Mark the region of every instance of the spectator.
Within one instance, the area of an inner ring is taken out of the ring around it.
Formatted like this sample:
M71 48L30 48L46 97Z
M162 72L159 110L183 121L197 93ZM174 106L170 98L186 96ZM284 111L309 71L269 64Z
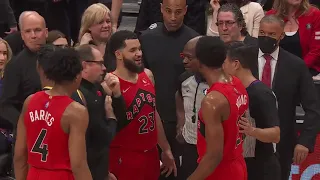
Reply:
M280 47L295 55L304 60L312 75L316 75L320 73L320 10L315 7L311 6L308 0L295 1L289 0L275 0L274 5L274 9L267 12L268 15L272 14L276 15L285 21L285 25L284 29L285 35L280 38Z
M101 3L108 7L111 11L110 16L111 14L112 31L115 32L116 32L120 25L122 18L122 14L121 9L123 1L124 0L88 0L91 1L89 4L97 3Z
M61 46L63 47L68 46L68 42L64 34L61 32L57 30L52 30L54 31L50 31L48 34L47 40L47 44L52 44L56 46Z
M258 37L259 25L260 21L263 17L264 16L264 12L260 4L255 2L250 2L250 0L228 0L225 2L231 3L236 5L240 8L244 18L246 25L247 31L249 35L254 37ZM218 11L220 7L219 1L215 0L211 0L210 2L211 8L212 6L213 12L212 17L208 18L209 20L207 35L215 36L219 36L217 24L216 25L218 16L217 18Z
M246 44L257 46L259 44L258 43L257 39L253 37L248 34L245 21L240 9L234 4L224 4L219 8L217 16L217 22L218 32L220 35L220 39L226 43L234 41L242 41ZM228 23L230 22L235 22L233 23Z
M12 52L10 47L8 43L4 40L0 38L0 97L2 93L2 88L3 82L4 72L6 64L11 60L12 56Z
M97 3L88 7L85 11L82 17L81 26L79 34L79 39L80 45L87 44L92 44L96 45L99 50L104 57L104 61L107 68L108 68L107 71L111 71L114 70L115 66L115 61L114 59L109 61L107 57L106 50L106 46L109 39L112 33L112 27L111 22L110 11L106 6L101 3Z
M44 18L36 12L32 11L26 11L21 14L19 20L19 24L22 38L25 44L25 48L12 60L8 63L5 69L3 83L3 92L0 98L0 108L1 120L5 120L12 123L13 127L15 127L17 121L24 101L29 95L41 90L41 85L40 81L39 76L36 69L37 51L40 49L41 45L45 44L48 31L47 30Z

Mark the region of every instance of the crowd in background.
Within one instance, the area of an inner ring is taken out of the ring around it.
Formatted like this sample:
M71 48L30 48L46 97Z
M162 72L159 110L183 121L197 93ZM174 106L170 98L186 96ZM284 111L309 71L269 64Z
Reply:
M287 180L290 174L292 159L302 153L299 164L305 159L307 154L313 152L316 135L319 131L318 125L320 116L317 101L318 94L312 81L319 79L320 69L320 18L319 1L313 0L219 0L177 0L173 6L165 6L161 0L142 0L139 13L134 31L140 39L143 56L143 60L145 67L152 71L154 77L157 102L157 109L162 119L165 132L178 168L178 176L160 177L166 179L185 179L197 168L196 134L197 130L196 123L192 122L198 119L197 112L204 94L198 93L207 90L207 85L200 79L190 86L191 94L185 94L189 99L183 103L183 97L178 96L187 78L182 75L188 67L189 60L193 58L194 53L191 49L188 57L185 46L188 41L200 35L217 36L225 43L239 41L257 48L256 64L251 64L250 70L256 78L262 80L264 64L268 61L270 65L271 80L268 87L273 90L277 98L280 123L281 137L275 154L280 155L279 164L282 170L281 179ZM101 57L98 63L91 57L83 57L87 64L84 69L85 78L91 82L101 84L105 72L113 72L116 67L116 61L108 45L111 36L117 30L121 23L122 14L121 10L122 0L1 0L0 5L0 124L2 135L0 141L0 152L5 153L11 149L8 140L9 134L14 131L24 100L30 95L45 88L40 80L36 67L37 53L40 45L47 44L63 47L79 46L88 44L96 46ZM297 137L297 129L295 121L296 107L302 107L306 114L304 126L299 129L301 136ZM283 30L273 31L275 20L266 16L276 17L282 20L280 24ZM99 147L99 140L95 138L92 143L99 150L108 146ZM99 121L94 123L92 129L102 126ZM265 58L264 53L270 55L270 61ZM30 18L33 13L37 13L37 18ZM102 157L93 155L94 160ZM265 17L265 25L260 21Z

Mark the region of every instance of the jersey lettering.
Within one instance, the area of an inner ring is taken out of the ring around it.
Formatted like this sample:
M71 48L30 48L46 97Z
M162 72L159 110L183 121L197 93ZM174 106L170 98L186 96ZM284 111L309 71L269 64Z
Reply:
M42 129L37 138L31 150L32 154L33 153L41 154L41 160L42 162L46 162L47 161L48 153L49 155L48 149L48 145L43 143L44 140L46 136L47 131L46 129Z
M141 121L142 123L139 129L139 134L145 134L151 132L155 129L155 123L154 112L152 112L148 114L148 117L147 117L144 115L142 116L138 119L140 123ZM147 126L150 121L151 124L148 129Z
M50 126L52 125L54 121L54 117L52 117L52 115L48 112L44 110L37 110L29 112L29 115L31 122L35 122L41 120L41 121L45 121L49 127Z

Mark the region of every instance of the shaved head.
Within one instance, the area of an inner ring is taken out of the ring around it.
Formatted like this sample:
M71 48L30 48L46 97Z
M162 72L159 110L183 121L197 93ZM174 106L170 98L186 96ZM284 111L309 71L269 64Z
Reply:
M163 0L163 3L161 4L165 5L169 5L169 6L173 5L174 6L179 6L184 7L188 4L186 4L186 0Z
M163 16L163 22L165 26L168 31L173 32L179 30L182 25L183 25L184 15L186 14L187 10L186 0L163 0L163 3L161 3L161 12Z

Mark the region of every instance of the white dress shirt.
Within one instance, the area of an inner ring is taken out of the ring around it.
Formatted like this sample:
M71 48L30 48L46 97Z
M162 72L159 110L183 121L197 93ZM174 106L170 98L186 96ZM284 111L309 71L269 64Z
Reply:
M273 84L273 80L275 71L276 65L278 59L279 51L279 45L276 50L269 55L272 57L270 64L271 62L271 84ZM266 62L266 60L263 55L265 54L259 49L258 60L258 66L259 76L259 80L262 80L262 77L264 66Z

